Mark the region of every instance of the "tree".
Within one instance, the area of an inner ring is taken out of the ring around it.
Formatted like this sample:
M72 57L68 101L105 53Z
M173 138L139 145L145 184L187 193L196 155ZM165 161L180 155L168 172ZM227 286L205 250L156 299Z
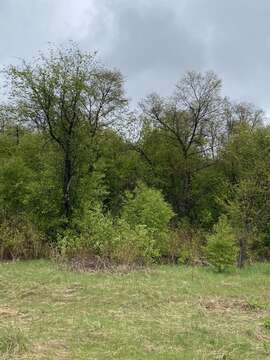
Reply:
M240 102L231 102L227 99L225 99L224 104L224 108L223 115L225 120L227 135L229 136L241 126L244 125L248 126L251 130L255 130L263 125L265 116L264 112L259 108L257 108L254 104L250 103Z
M232 266L236 264L237 250L235 236L232 228L225 217L221 217L218 222L214 227L214 233L208 236L206 250L207 258L209 262L217 271L221 272Z
M193 72L188 72L177 85L174 96L167 100L162 98L156 94L151 94L141 105L143 112L142 116L145 126L149 125L160 130L163 135L168 138L183 159L183 192L182 213L187 215L190 210L192 202L191 196L192 190L192 179L195 172L201 169L200 165L194 168L192 165L194 158L199 155L205 158L210 158L216 156L216 146L218 142L222 108L222 100L220 95L221 85L221 81L214 73L210 72L204 74Z
M62 190L63 194L62 205L65 219L69 221L72 215L74 190L72 186L75 177L79 175L80 149L84 149L85 145L91 146L98 132L102 129L113 125L120 117L120 113L127 103L123 91L123 79L120 72L109 70L100 65L96 59L96 54L85 53L80 51L73 43L70 48L53 48L47 53L43 53L32 63L22 62L21 66L10 66L6 71L10 86L10 103L11 107L21 123L28 127L34 128L44 132L62 153Z
M224 198L225 207L238 239L240 250L238 265L242 267L248 258L251 252L260 258L266 259L269 255L269 233L270 209L269 205L270 193L269 161L270 137L269 127L263 127L253 128L247 123L242 124L235 128L221 154L221 163L224 169L224 173L227 178L230 185L230 190L228 196Z

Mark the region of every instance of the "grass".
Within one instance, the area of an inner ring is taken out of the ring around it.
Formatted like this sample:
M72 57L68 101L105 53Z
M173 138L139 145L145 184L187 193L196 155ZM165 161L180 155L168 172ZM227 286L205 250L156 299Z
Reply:
M192 270L184 267L159 266L149 270L132 272L127 274L91 273L77 273L59 269L55 264L45 261L34 261L30 262L0 263L0 359L98 359L102 360L111 359L157 359L201 359L270 359L270 331L268 326L270 315L270 265L262 264L228 274L216 274L206 269L195 269L192 276Z

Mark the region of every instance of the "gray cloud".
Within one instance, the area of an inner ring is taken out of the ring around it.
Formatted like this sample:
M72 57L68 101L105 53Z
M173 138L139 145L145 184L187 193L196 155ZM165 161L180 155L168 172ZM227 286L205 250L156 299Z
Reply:
M113 0L0 0L0 63L14 62L17 57L31 57L39 50L45 48L48 41L59 43L72 38L79 42L83 48L99 51L101 57L109 65L119 68L127 79L126 87L129 96L136 100L155 90L166 96L172 92L174 85L187 69L204 70L212 69L222 77L224 82L224 93L239 100L251 101L269 110L270 76L268 69L270 54L270 28L268 24L270 13L270 2L266 0L229 0L225 1L209 0L139 0L135 1Z

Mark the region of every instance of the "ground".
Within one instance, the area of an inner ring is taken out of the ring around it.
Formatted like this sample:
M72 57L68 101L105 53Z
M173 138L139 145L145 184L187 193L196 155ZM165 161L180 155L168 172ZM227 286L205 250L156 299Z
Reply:
M56 264L44 261L0 263L0 359L94 359L104 360L109 359L148 359L188 359L270 359L270 265L264 264L255 265L244 270L231 272L226 274L217 274L208 269L162 266L126 273L78 273L59 268Z

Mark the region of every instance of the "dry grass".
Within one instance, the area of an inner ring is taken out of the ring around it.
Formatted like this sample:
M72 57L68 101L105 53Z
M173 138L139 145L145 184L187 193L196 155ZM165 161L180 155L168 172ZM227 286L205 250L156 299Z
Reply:
M270 331L264 324L270 313L270 288L269 283L270 265L257 265L239 272L227 274L216 274L204 269L195 269L193 275L191 268L162 266L146 270L128 272L124 271L110 273L106 272L72 272L45 261L5 263L0 264L0 359L64 359L95 359L99 360L114 359L178 359L270 359Z

